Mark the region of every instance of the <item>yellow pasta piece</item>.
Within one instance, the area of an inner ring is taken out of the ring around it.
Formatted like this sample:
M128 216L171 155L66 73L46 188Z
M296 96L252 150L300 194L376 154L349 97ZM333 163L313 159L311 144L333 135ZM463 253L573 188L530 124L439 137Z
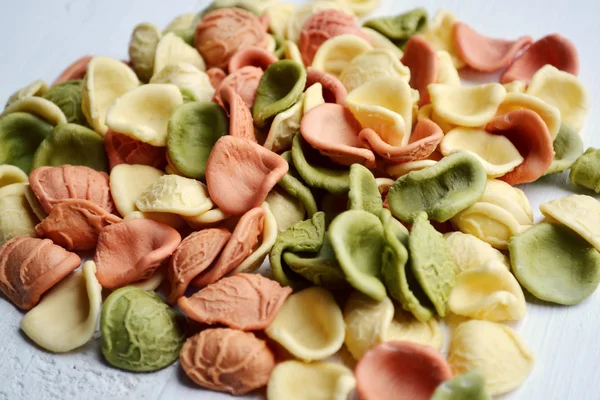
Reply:
M286 361L278 364L273 370L267 386L267 400L346 400L348 396L355 388L356 384L352 370L343 365L330 362L317 362L309 364L297 361Z
M16 183L28 183L28 175L19 168L15 166L6 164L4 165L0 165L0 188Z
M501 263L506 269L510 268L508 258L499 251L487 243L470 234L466 234L461 232L453 232L443 235L453 255L455 262L457 276L462 272L479 267L489 262Z
M583 84L574 75L559 70L553 66L548 64L537 71L532 78L526 92L528 94L539 98L545 102L557 108L560 112L562 122L575 131L580 132L583 126L589 107L589 96Z
M264 47L267 52L274 53L277 47L277 43L275 37L272 35L267 35L266 38L266 43L265 47Z
M280 38L284 38L286 31L286 26L288 25L290 17L294 10L296 6L290 3L281 3L270 6L264 11L269 17L269 28L272 33L276 36Z
M204 228L212 226L229 218L230 216L217 207L195 216L191 216L183 217L186 223L192 228L196 230L204 229Z
M180 37L171 32L169 32L161 38L156 47L153 75L159 74L161 70L167 66L172 64L187 63L191 64L201 71L206 71L206 66L202 57L195 48L188 44Z
M16 101L26 97L35 96L41 96L49 90L48 86L45 81L39 79L34 81L28 85L18 90L10 96L6 104L6 108L7 107Z
M265 329L265 333L272 339L276 341L297 358L304 361L321 360L333 355L340 349L344 342L345 328L342 313L331 293L321 287L315 286L290 295L281 308L274 321Z
M291 148L294 135L299 132L301 119L303 115L303 110L305 94L302 94L301 98L290 108L278 114L274 118L263 146L268 149L277 152Z
M505 182L491 179L487 181L486 188L484 194L480 200L451 219L452 224L464 233L469 233L486 242L498 249L506 249L509 239L529 228L534 223L530 205L524 193L519 189L511 186Z
M409 82L410 78L410 70L400 62L396 55L392 51L383 49L374 49L365 52L353 59L348 66L345 67L340 76L340 80L347 90L350 92L365 83L372 80L385 77L397 77Z
M538 114L546 124L553 140L555 139L560 129L561 121L561 115L559 110L555 107L538 98L524 93L513 92L511 93L507 93L506 97L499 107L496 115L502 115L515 110L522 109L528 109Z
M412 116L415 99L413 91L405 80L397 77L388 77L371 80L349 93L346 99L346 105L363 128L370 128L380 135L384 141L394 146L407 145L412 128Z
M166 278L167 273L167 269L164 267L160 267L162 268L157 269L152 276L144 280L135 282L128 285L132 286L148 291L154 291L159 288L162 283Z
M361 29L366 36L368 38L374 49L382 49L391 51L397 59L401 59L403 56L403 52L392 42L386 37L380 33L371 28L363 27Z
M165 173L155 168L144 165L137 165L121 164L114 167L111 171L109 179L109 185L114 204L120 214L125 217L132 212L137 211L135 204L136 200L155 182Z
M456 283L449 298L448 304L449 310L456 314L476 319L500 322L505 321L514 321L522 319L527 311L523 292L517 280L504 264L495 260L491 260L481 266L464 271L457 276Z
M300 38L300 33L306 20L313 14L319 11L330 9L338 9L346 12L352 14L351 10L347 4L341 2L322 0L324 1L315 1L300 5L294 9L286 22L286 32L285 39L290 40L297 44Z
M431 160L425 159L427 160L421 160L408 162L400 164L390 165L386 167L386 171L391 177L396 178L408 174L409 172L422 170L423 169L435 165L438 161Z
M507 83L503 84L508 94L509 93L525 93L527 88L527 84L525 81L521 81L517 80L518 81L514 81Z
M215 90L211 84L207 74L189 63L179 63L177 64L171 64L165 67L157 74L150 79L150 83L168 83L173 84L182 89L186 89L192 92L195 96L197 101L211 102L214 94Z
M198 215L209 210L214 206L208 195L208 190L204 184L196 180L174 175L165 175L160 177L146 190L142 193L135 203L138 209L143 212L164 212L176 214L184 216L193 216Z
M442 50L448 52L450 55L455 68L459 69L465 66L465 64L459 56L454 40L453 27L457 20L453 13L447 10L439 10L433 19L429 24L423 35L437 50Z
M545 217L553 221L556 221L566 226L574 231L600 251L600 202L591 196L583 195L571 195L560 199L550 201L540 205L540 210Z
M446 121L455 125L469 127L476 127L483 126L495 116L499 106L506 96L506 91L503 86L497 83L491 83L474 86L459 86L448 84L433 84L428 87L431 99L431 103L435 112Z
M44 209L28 183L25 183L24 194L29 206L37 218L41 221L49 215Z
M319 83L315 83L308 88L304 93L303 98L300 99L302 103L302 113L305 114L313 108L325 103L323 96L323 86Z
M87 71L82 84L82 110L90 126L98 133L104 136L108 128L105 122L107 110L114 102L118 98L127 92L135 88L139 85L139 81L132 69L119 60L107 57L93 57L90 61L87 67Z
M523 383L533 368L534 360L533 354L524 342L514 330L507 326L497 323L486 321L471 320L460 324L453 332L448 359L454 374L458 375L477 368L483 374L487 391L492 395L498 395L514 390Z
M446 134L457 126L449 123L443 119L438 116L435 112L431 104L428 104L418 109L417 120L420 121L424 119L430 120L438 125L442 130Z
M461 82L459 74L453 62L452 57L448 52L440 49L437 53L439 62L438 63L438 69L436 83L453 85L460 86Z
M52 352L58 353L67 352L82 346L91 340L96 328L100 315L102 299L102 288L96 277L96 264L92 261L88 261L83 264L82 269L72 273L45 294L40 303L28 312L21 321L21 328L29 338L41 347Z
M440 143L440 151L445 156L459 152L465 152L474 156L481 162L490 178L500 177L511 171L525 160L509 139L501 135L496 135L479 128L469 128L457 127L446 134Z
M169 119L175 109L184 102L179 87L171 84L146 84L130 91L118 98L108 110L106 116L106 125L112 130L154 146L163 147L167 145L167 127Z
M28 96L15 101L5 108L4 112L0 116L0 117L15 112L25 112L30 113L39 117L53 125L67 123L67 118L61 109L54 103L44 98L35 96Z
M350 34L344 34L329 39L322 44L316 52L313 60L312 67L316 69L330 74L338 78L343 70L351 63L354 58L367 51L372 49L372 46L364 39L358 36Z
M14 237L28 236L35 237L36 235L34 228L39 221L31 209L25 195L25 183L15 183L0 188L0 246Z
M285 59L294 61L300 64L300 65L304 65L303 59L297 44L289 40L284 41L284 57Z
M357 17L362 17L370 13L376 9L379 5L381 1L379 0L334 0L340 3L346 4Z
M352 356L358 361L370 348L379 343L394 340L405 340L432 346L439 349L443 346L443 336L437 320L433 318L424 323L417 320L410 314L405 312L399 308L395 308L391 300L387 296L381 301L374 300L359 292L353 292L347 302L344 311L344 320L346 324L346 332L345 343Z

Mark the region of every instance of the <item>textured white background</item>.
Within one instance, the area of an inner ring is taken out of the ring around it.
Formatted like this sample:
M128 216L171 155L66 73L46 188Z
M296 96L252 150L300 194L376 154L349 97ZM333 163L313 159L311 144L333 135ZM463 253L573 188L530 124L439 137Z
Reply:
M51 83L68 63L86 54L126 58L128 41L132 29L138 22L147 21L163 27L177 14L201 10L209 1L172 0L0 0L0 72L0 102L4 102L13 91L35 79L42 78ZM13 399L165 399L225 399L231 397L195 388L177 364L153 374L130 374L110 367L103 361L98 348L98 337L85 347L70 354L54 355L42 351L29 342L19 329L18 324L22 314L6 301L0 298L0 400ZM480 32L497 37L514 38L522 34L531 34L535 39L552 32L558 32L571 39L579 50L581 65L580 77L590 92L591 102L587 126L582 133L586 146L600 146L600 137L595 130L600 122L599 36L600 32L597 17L600 13L600 2L592 0L481 0L436 1L432 0L383 0L382 7L374 14L398 13L417 6L425 6L432 15L440 7L447 8ZM597 335L600 322L600 290L581 304L571 308L538 303L529 297L528 316L518 326L519 331L535 354L537 361L530 377L521 388L505 398L512 399L576 400L600 399L597 388L600 381L600 342ZM538 205L542 202L570 194L573 188L563 174L543 179L524 188L539 219Z

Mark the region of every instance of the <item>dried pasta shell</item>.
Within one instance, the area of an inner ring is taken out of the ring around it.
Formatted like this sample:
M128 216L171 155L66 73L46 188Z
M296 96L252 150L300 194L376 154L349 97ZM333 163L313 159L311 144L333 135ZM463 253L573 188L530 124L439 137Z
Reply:
M81 264L81 259L74 253L69 252L54 244L48 239L41 239L29 237L16 237L5 243L0 248L0 291L12 302L18 307L24 310L29 310L37 304L43 294L55 285Z
M582 139L579 133L568 127L568 125L562 125L556 137L553 142L554 158L549 168L545 171L544 175L559 173L571 168L576 161L583 153L584 147Z
M207 286L190 297L180 297L177 303L181 310L192 320L205 324L221 324L231 328L246 331L262 330L266 328L273 322L284 302L292 292L291 287L282 287L276 282L257 274L241 274L224 278Z
M181 62L176 64L170 64L161 69L157 74L154 74L150 80L150 83L163 83L174 84L181 90L188 90L195 96L195 100L206 102L211 101L216 89L211 85L208 75L189 62Z
M437 164L437 161L428 159L423 160L413 161L397 164L393 164L386 167L386 171L391 177L398 178L407 174L414 171L419 171Z
M274 118L264 145L265 148L275 152L279 152L290 149L292 144L293 138L295 134L299 133L300 127L300 123L303 113L303 106L304 94L296 103L286 110L279 113Z
M594 197L583 195L571 195L566 197L544 203L540 205L540 210L545 217L551 221L560 223L571 229L591 244L600 252L600 203Z
M117 210L124 217L137 210L135 203L142 193L143 193L165 173L155 168L144 165L136 165L122 164L115 167L111 170L109 181L111 195Z
M427 11L423 8L415 8L405 13L394 16L390 16L380 17L366 21L363 26L376 30L391 40L397 46L402 48L412 36L423 31L426 27L428 18Z
M27 97L36 96L41 97L49 90L48 86L44 80L39 79L32 82L26 86L18 90L12 94L7 101L5 108L9 106L13 103L23 98Z
M457 153L449 156L432 166L419 171L412 172L399 178L390 189L387 199L392 213L403 221L410 222L420 211L425 211L431 219L440 222L446 221L475 203L482 195L485 189L486 179L486 172L481 163L473 156L462 153ZM432 192L431 187L441 187L445 190ZM456 176L461 176L460 180Z
M365 83L372 80L385 77L398 77L408 82L410 79L410 71L407 66L402 64L399 57L392 50L375 48L367 51L354 58L344 69L340 75L339 79L348 91L350 92Z
M291 400L346 400L348 396L354 389L356 385L352 370L340 364L329 362L317 362L308 364L297 361L286 361L275 366L270 378L267 389L267 400L276 400L284 398Z
M569 176L570 182L575 185L583 187L592 190L597 193L600 193L600 151L591 147L586 150L584 154L577 158L571 169Z
M319 287L312 287L290 295L284 303L274 321L265 329L265 333L272 339L276 341L297 358L304 361L321 360L334 354L343 346L345 330L342 312L329 291Z
M477 319L499 322L520 320L525 316L526 306L523 292L518 282L503 263L495 261L490 261L478 267L469 269L459 274L456 279L456 283L449 298L448 305L449 310L455 314Z
M28 113L16 112L0 118L0 163L13 165L19 168L27 174L31 171L33 157L40 144L52 131L52 126L46 122Z
M222 328L205 330L187 339L180 353L180 362L186 374L197 384L208 389L225 392L229 392L235 395L243 395L266 385L268 381L275 364L274 356L264 341L259 339L252 333Z
M380 135L384 142L394 146L403 146L407 144L412 130L412 110L414 102L411 88L405 80L397 77L393 78L389 77L372 80L351 91L346 99L348 109L352 112L363 128L371 128Z
M154 71L155 54L157 49L157 45L161 39L162 34L159 28L153 24L149 23L139 23L134 29L130 39L128 51L132 66L138 77L143 82L148 82L152 76Z
M321 83L318 82L313 84L306 88L304 93L301 98L302 102L302 113L305 114L312 109L316 107L325 103L325 100L323 96L323 87Z
M457 376L441 384L436 390L430 400L461 400L465 399L472 400L491 400L485 389L485 380L482 374L477 370L473 370Z
M445 120L438 115L436 113L431 104L427 104L419 108L417 115L417 120L420 121L425 120L429 120L437 124L441 128L444 133L447 133L456 127L456 125L450 123Z
M232 73L246 66L253 66L265 70L272 64L280 60L273 52L275 50L266 50L262 48L254 46L250 46L239 50L230 58L228 69L230 73Z
M80 270L72 273L48 292L39 304L27 313L20 322L21 329L32 340L41 347L52 352L59 353L67 352L82 346L91 340L97 326L100 315L102 298L101 293L102 289L95 276L96 268L93 261L87 261Z
M321 1L303 4L295 8L290 15L287 21L287 28L285 32L285 39L289 40L295 43L299 41L302 28L307 19L316 12L328 9L335 9L344 11L350 14L352 14L350 7L346 4L341 2L324 0L326 1Z
M387 50L392 52L395 58L400 59L402 58L403 54L402 50L399 48L390 40L388 38L372 28L362 27L361 30L373 47L375 49Z
M367 211L379 217L379 215L382 209L382 199L375 178L369 169L359 164L353 164L350 168L349 183L350 181L350 189L348 195L349 199L348 203L349 209L358 209Z
M437 78L435 83L446 84L450 84L458 86L461 84L460 76L452 60L452 56L448 52L444 50L437 50L438 63Z
M300 199L292 195L280 187L275 187L270 191L265 200L265 201L269 206L276 220L278 232L283 232L296 223L304 220L306 215L306 208Z
M0 165L0 188L16 183L28 183L28 175L19 168L15 166L7 164L2 164L4 165Z
M344 34L333 37L324 42L319 48L315 54L312 64L312 68L332 75L337 78L347 66L351 63L354 58L367 51L372 49L372 46L364 39L358 36L351 34Z
M61 109L54 103L42 97L29 96L16 101L4 109L0 117L17 112L24 112L32 114L55 126L59 124L63 124L67 122L67 118Z
M538 114L544 121L553 140L555 140L561 127L561 112L555 107L538 98L528 94L516 92L507 93L507 94L504 100L500 105L497 112L497 115L503 115L515 110L524 109L530 110Z
M37 236L34 229L38 219L30 207L25 195L26 187L25 183L14 183L0 188L0 246L12 239L16 237Z
M459 55L454 38L453 32L453 28L456 22L456 18L453 13L447 10L441 9L436 14L423 33L424 37L438 50L447 51L450 55L455 68L460 69L466 65Z
M141 165L145 165L160 169L164 168L166 161L165 154L167 150L163 147L156 147L125 135L114 132L109 129L104 136L104 145L111 169L120 164Z
M439 66L439 58L435 48L421 35L414 35L407 42L404 49L404 54L401 60L402 64L406 65L410 71L410 79L409 83L411 87L419 92L419 106L430 103L428 88L429 85L437 82Z
M93 57L89 56L83 56L75 61L66 68L61 74L52 84L52 86L58 85L67 81L74 80L83 79L87 71L87 66Z
M135 88L139 85L139 81L133 70L123 63L115 59L107 57L93 57L87 66L87 71L83 80L82 103L82 109L89 125L98 133L103 136L108 129L106 122L107 111L117 99L127 92Z
M472 320L461 324L454 330L450 346L448 361L452 368L452 372L456 375L464 373L477 368L485 378L485 388L492 395L497 395L509 392L515 389L523 383L533 368L534 356L523 341L514 330L507 326L493 322Z
M58 106L64 114L67 122L74 123L84 126L88 126L87 121L82 110L82 80L72 80L58 85L53 86L51 89L44 93L42 97L52 102Z
M182 63L189 63L201 71L205 71L206 67L205 63L201 55L196 50L196 49L188 44L180 37L171 32L169 32L162 36L158 42L155 50L153 70L153 76L160 73L166 66Z
M167 145L167 127L169 119L177 107L183 103L181 92L177 86L170 84L147 84L129 91L118 98L106 113L106 124L111 130L131 137L154 146L163 147Z
M537 97L550 105L559 109L562 123L568 126L577 132L580 132L582 128L589 109L589 96L583 84L574 76L566 72L559 70L551 65L546 65L537 71L533 76L525 94Z
M295 9L297 5L290 3L277 3L267 8L265 12L269 17L269 29L271 33L277 37L281 38L285 38L286 29L291 15ZM298 32L299 35L299 29Z
M193 216L198 215L209 210L213 207L213 203L209 197L207 187L201 182L176 175L164 175L155 180L137 199L135 204L140 211L147 212L164 212L176 214L184 216Z
M485 169L488 177L493 178L500 177L511 171L523 162L524 159L516 148L509 139L504 136L489 133L479 128L467 128L457 127L446 134L440 143L440 150L444 156L460 152L465 152L472 155L478 159Z
M45 166L59 166L68 164L88 167L98 171L108 171L108 163L103 138L94 131L78 124L65 123L56 126L51 133L40 144L33 157L32 166L34 169Z
M30 186L46 212L50 212L53 206L62 200L72 198L88 200L93 202L100 206L108 212L113 212L114 206L110 193L109 186L109 178L106 173L97 171L84 166L63 165L58 167L40 167L31 172L29 179Z
M453 232L444 235L446 242L454 257L457 277L461 273L468 270L479 267L489 262L499 263L503 264L506 269L510 269L509 261L501 252L494 248L489 244L470 234L466 234L461 232Z

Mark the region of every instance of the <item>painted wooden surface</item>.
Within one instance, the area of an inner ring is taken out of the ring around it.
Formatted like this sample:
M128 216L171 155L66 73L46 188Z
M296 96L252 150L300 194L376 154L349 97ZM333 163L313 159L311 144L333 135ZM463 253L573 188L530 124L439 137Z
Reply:
M209 1L179 0L23 0L10 2L3 0L0 15L0 55L0 101L5 101L13 91L35 79L42 78L50 82L70 63L85 54L102 55L125 59L130 32L136 24L145 20L164 27L176 14L201 10ZM53 355L40 350L30 343L18 328L22 314L4 299L0 299L0 400L27 399L45 400L54 399L176 399L180 400L225 399L231 397L195 388L177 364L153 374L132 374L110 368L100 356L98 336L84 348L69 354ZM573 41L579 50L581 62L580 77L590 92L591 106L586 128L582 133L586 146L600 146L600 136L597 131L600 121L600 81L599 77L600 53L598 49L600 2L589 0L570 1L558 0L506 0L502 1L430 0L383 0L382 7L374 14L398 13L416 6L425 6L431 14L440 7L447 8L480 32L497 37L514 38L522 34L530 34L536 38L552 32L559 32ZM553 306L529 300L527 318L516 326L536 356L537 361L530 377L520 389L502 398L527 400L600 399L597 389L600 380L600 342L597 335L600 322L600 290L582 304L572 307ZM574 189L568 182L566 174L560 174L524 187L539 220L538 205L545 201L570 194Z

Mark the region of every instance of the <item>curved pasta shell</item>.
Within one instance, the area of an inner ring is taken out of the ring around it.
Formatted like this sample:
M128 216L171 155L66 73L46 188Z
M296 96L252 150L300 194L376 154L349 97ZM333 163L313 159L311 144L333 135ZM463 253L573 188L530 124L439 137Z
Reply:
M438 115L436 113L431 104L427 104L419 108L417 115L417 120L420 121L425 120L429 120L437 124L442 130L445 134L452 130L452 129L456 128L456 125L450 123L445 120Z
M315 54L312 65L312 68L328 73L338 78L343 70L351 63L354 58L367 51L372 49L372 46L364 39L358 36L351 34L343 34L327 40L321 45Z
M193 179L186 178L176 175L163 175L154 181L137 199L135 203L136 207L141 211L146 212L164 212L176 214L184 216L193 216L198 215L209 210L213 207L213 203L209 197L207 187L202 183Z
M552 140L555 140L561 126L561 113L557 108L538 98L528 94L516 92L511 92L506 95L504 100L500 105L497 112L497 115L503 115L512 111L520 109L528 109L538 114L546 124Z
M393 164L386 167L386 172L394 178L398 178L411 172L415 171L419 171L437 164L437 161L427 159L425 160L412 161L398 164Z
M269 16L269 30L276 36L280 38L284 38L289 21L292 14L296 7L296 5L291 3L279 3L268 7L265 11L265 14ZM300 32L298 29L298 34Z
M265 329L265 333L284 347L297 358L306 361L319 360L324 359L336 353L343 346L345 330L342 312L331 294L325 289L316 286L301 291L291 295L283 305L274 321Z
M468 87L466 86L457 86L449 84L433 84L428 87L432 105L435 112L446 121L455 125L467 127L476 127L484 125L492 119L496 114L499 106L506 97L506 90L502 85L495 83L486 84Z
M157 147L164 147L167 143L167 127L169 119L175 109L184 102L181 93L177 86L170 84L147 84L129 91L115 100L114 104L109 108L106 114L106 125L112 130Z
M589 109L589 96L583 84L574 76L569 73L562 71L551 65L546 65L537 71L533 76L525 94L537 97L552 106L556 107L560 111L561 121L575 131L580 132L582 128Z
M520 320L525 316L526 306L523 292L517 280L507 268L502 263L495 261L488 261L486 264L464 271L457 276L456 283L451 293L448 304L449 309L455 314L477 319L501 322Z
M370 128L379 134L386 143L396 146L402 146L408 143L412 129L412 111L414 100L411 88L406 81L399 78L391 78L387 77L369 81L349 93L346 99L347 106L363 128Z
M131 61L132 67L141 81L147 82L152 77L154 69L154 61L157 46L161 38L162 34L160 30L156 25L149 23L139 23L134 29L131 36L128 49L129 57Z
M321 83L317 82L309 86L305 91L303 95L300 99L302 102L302 113L305 114L312 109L326 102L323 96L323 87Z
M54 103L42 97L32 96L28 96L15 101L5 108L0 117L16 112L26 112L37 116L51 124L55 125L67 123L67 118L61 109Z
M501 252L494 248L489 244L478 238L470 234L459 232L454 232L443 235L454 257L457 276L464 271L479 267L489 261L503 264L507 270L510 268L508 260Z
M373 47L375 49L379 49L391 51L395 58L400 59L402 58L403 54L402 50L395 45L392 41L382 34L375 30L371 28L367 27L362 27L361 30Z
M317 362L308 364L297 361L286 361L275 366L270 378L267 389L267 400L278 400L284 398L290 400L301 400L309 398L313 400L346 400L348 396L354 389L356 385L353 373L349 368L340 364L329 362Z
M276 220L278 232L283 232L296 223L303 221L306 215L306 209L302 201L289 193L277 187L270 191L264 202L268 204Z
M25 194L26 186L24 183L14 183L0 188L0 246L12 239L16 237L23 237L28 236L35 237L36 233L34 228L38 221L38 218L29 205Z
M456 67L453 62L452 57L447 51L443 50L438 50L437 53L438 59L438 63L437 78L435 83L443 84L460 85L461 83L460 77Z
M460 152L465 152L474 156L481 162L485 169L488 177L493 178L500 177L511 171L523 162L523 158L517 149L507 137L490 133L478 128L467 128L457 127L446 134L440 143L440 150L444 156Z
M153 76L160 73L164 68L170 65L182 63L189 63L201 71L206 71L206 66L202 57L195 48L186 43L182 38L171 32L167 33L158 41L154 55Z
M110 190L113 201L118 212L124 217L137 210L135 203L138 198L155 182L165 173L151 166L141 165L120 164L112 168L109 179Z
M285 32L285 39L289 40L295 43L299 41L302 28L307 19L316 12L328 9L336 9L344 11L352 15L352 12L348 5L342 2L324 0L326 1L321 1L304 4L297 7L292 11L287 21L287 28Z
M9 106L13 103L17 101L26 97L37 96L42 96L49 90L48 86L45 81L39 79L32 82L26 86L18 90L11 95L7 101L5 108Z
M16 183L28 183L28 175L19 168L15 166L7 164L3 164L5 165L0 165L0 188Z
M109 129L104 136L104 147L111 169L120 164L128 164L132 165L137 164L142 165L146 165L161 169L166 165L165 147L156 147L125 135L114 132Z
M211 227L219 223L227 220L230 216L217 207L215 207L201 214L194 216L188 216L182 217L185 221L192 229L196 230L200 230L209 227Z
M139 85L139 80L133 71L126 65L120 61L109 57L93 57L87 65L87 71L83 80L82 93L82 110L90 126L98 133L103 136L108 129L106 122L106 117L107 111L116 99Z
M150 83L164 83L173 84L182 89L190 90L195 96L197 101L210 101L215 93L215 89L210 82L208 75L189 62L180 62L175 64L170 64L164 67L150 79Z
M82 346L91 340L96 328L100 314L102 299L102 288L95 277L96 267L93 261L87 261L80 270L74 272L49 291L44 297L41 302L26 314L21 321L20 326L27 336L42 348L57 353L67 352Z
M399 57L392 50L386 49L373 49L365 52L354 58L343 70L339 78L346 89L350 92L368 81L385 77L398 77L408 82L410 79L410 70L404 65L400 61Z
M472 320L461 324L453 332L449 353L448 360L455 375L461 374L473 369L479 369L485 378L486 389L493 395L499 395L515 389L523 383L533 368L534 357L528 347L514 330L507 326L501 324L485 321Z
M454 39L453 30L454 25L457 21L455 15L451 12L447 10L441 9L436 14L429 24L423 35L437 50L447 51L450 56L455 68L460 69L466 65L459 55Z

